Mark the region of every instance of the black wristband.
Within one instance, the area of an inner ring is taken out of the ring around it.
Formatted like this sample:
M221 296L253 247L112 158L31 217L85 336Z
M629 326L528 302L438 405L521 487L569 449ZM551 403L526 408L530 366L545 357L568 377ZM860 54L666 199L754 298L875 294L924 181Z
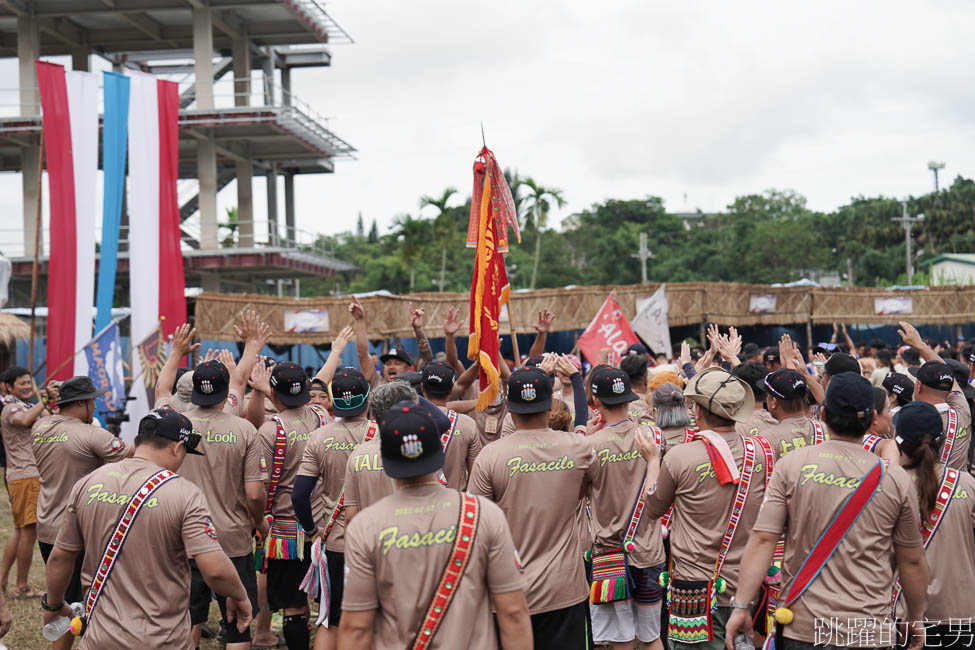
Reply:
M46 593L42 595L41 602L41 606L45 611L54 612L60 612L64 605L63 599L59 604L53 605L48 604L47 597Z

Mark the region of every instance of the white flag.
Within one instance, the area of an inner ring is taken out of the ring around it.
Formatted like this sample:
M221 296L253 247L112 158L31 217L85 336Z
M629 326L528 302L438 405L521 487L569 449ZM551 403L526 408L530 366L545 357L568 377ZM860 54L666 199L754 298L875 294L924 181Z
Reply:
M631 322L632 328L656 354L665 354L668 360L673 359L668 320L668 307L666 293L666 285L662 285L651 297L637 300L637 315Z

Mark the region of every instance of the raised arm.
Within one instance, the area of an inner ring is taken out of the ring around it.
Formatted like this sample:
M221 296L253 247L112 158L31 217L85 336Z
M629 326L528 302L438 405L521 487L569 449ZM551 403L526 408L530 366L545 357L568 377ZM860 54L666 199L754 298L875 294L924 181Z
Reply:
M412 302L409 304L410 316L410 320L418 347L418 358L414 368L418 371L427 363L433 360L433 354L428 340L423 330L424 314L424 309L414 309Z
M248 384L253 388L247 406L246 419L259 430L264 423L264 400L265 396L270 394L270 383L271 369L267 367L261 359L255 366Z
M243 340L245 344L240 360L235 373L231 375L231 387L243 394L247 381L250 377L260 352L270 339L271 333L270 326L261 320L256 311L252 310L247 310L239 316L234 328L237 336Z
M460 376L465 372L464 367L460 361L456 345L455 336L462 323L459 317L459 310L454 307L450 307L442 317L445 340L446 362L454 368Z
M196 329L185 323L177 327L173 335L172 346L172 352L166 360L157 380L155 391L156 402L171 397L173 385L176 379L177 372L182 358L200 347L199 343L191 343L196 334Z
M353 295L352 302L349 306L349 310L354 320L353 324L353 328L355 335L360 369L367 381L371 382L375 375L376 369L376 365L369 352L365 311L357 298Z
M352 326L346 326L338 335L332 344L332 347L326 362L316 375L326 386L330 385L332 380L341 360L342 355L349 342L356 336Z
M538 315L538 320L534 326L536 333L535 339L528 353L529 357L540 355L544 353L548 333L552 324L557 315L544 308Z

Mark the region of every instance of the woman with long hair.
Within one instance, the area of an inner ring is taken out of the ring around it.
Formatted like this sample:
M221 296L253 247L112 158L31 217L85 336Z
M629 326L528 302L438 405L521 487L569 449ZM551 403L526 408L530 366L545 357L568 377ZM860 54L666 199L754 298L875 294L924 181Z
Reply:
M894 420L900 464L911 476L917 491L920 518L930 576L925 620L937 623L927 629L926 647L948 647L952 642L962 646L972 645L972 625L975 621L975 592L970 588L975 582L975 480L968 472L947 469L939 460L944 441L943 426L940 414L935 406L915 400L901 408ZM905 611L903 602L896 602L895 613L903 617Z

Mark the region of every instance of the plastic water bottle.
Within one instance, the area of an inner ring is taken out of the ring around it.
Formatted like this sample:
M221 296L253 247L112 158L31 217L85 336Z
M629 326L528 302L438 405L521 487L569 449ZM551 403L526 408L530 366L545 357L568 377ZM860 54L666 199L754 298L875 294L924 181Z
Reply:
M43 637L49 641L55 641L61 637L70 630L72 617L62 616L55 619L44 626L42 632ZM84 612L83 605L79 602L75 602L70 605L74 617L81 616ZM0 650L4 650L1 646Z

